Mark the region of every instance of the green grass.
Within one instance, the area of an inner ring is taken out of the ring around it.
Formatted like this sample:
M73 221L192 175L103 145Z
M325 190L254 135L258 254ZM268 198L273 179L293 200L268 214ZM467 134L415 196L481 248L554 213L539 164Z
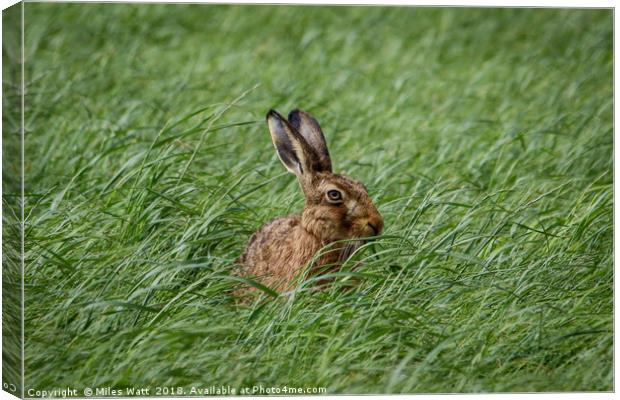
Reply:
M26 389L145 386L325 386L328 393L381 393L612 390L613 271L612 226L612 10L218 6L26 3L26 306ZM385 219L385 237L357 252L352 261L362 260L357 285L348 291L346 277L317 293L308 281L294 295L238 306L230 291L239 285L230 273L250 234L275 216L301 211L304 202L293 175L287 174L274 153L263 117L272 106L284 113L298 106L314 114L323 125L336 168L364 182ZM16 54L5 44L5 54Z

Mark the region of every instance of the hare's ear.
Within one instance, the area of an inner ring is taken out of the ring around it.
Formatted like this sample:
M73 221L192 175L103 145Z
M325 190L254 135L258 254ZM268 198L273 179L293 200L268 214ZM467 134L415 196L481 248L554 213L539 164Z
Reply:
M332 165L325 138L323 133L317 120L307 113L299 109L295 109L288 115L288 120L295 130L301 134L313 150L317 157L320 170L327 172L332 172Z
M274 110L270 110L267 116L267 122L274 146L281 161L289 171L295 174L300 178L310 176L320 168L318 167L319 161L312 148L300 134L291 126L287 120Z

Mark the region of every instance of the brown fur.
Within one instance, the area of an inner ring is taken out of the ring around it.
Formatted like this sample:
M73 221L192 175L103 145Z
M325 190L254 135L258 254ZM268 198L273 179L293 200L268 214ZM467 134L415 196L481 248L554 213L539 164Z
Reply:
M276 218L253 234L244 253L238 260L242 267L240 274L257 278L264 284L276 290L287 289L298 274L312 259L319 250L324 249L323 253L317 260L311 273L331 264L330 270L335 270L351 254L351 244L334 242L346 239L363 238L380 234L383 227L383 220L362 184L343 175L333 174L325 140L316 120L302 111L294 110L289 117L289 122L272 110L268 115L268 121L275 147L281 160L290 171L296 174L305 197L305 206L302 214ZM338 190L342 196L342 202L331 201L327 193L332 190ZM332 248L322 249L331 243Z

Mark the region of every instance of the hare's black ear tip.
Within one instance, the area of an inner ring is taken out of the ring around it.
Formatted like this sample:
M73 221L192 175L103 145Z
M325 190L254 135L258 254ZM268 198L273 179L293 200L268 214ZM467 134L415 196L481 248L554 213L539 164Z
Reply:
M304 111L298 108L296 108L289 113L288 118L289 122L293 123L298 126L299 125L300 125L302 120L308 121L309 120L314 120L314 119L311 115Z
M272 118L274 118L278 120L284 120L284 117L278 113L275 109L270 109L266 116L267 121L268 120Z

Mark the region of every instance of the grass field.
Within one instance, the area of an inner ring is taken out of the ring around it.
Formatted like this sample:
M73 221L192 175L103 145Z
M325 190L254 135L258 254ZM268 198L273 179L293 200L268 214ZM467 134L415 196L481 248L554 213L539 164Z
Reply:
M612 390L613 276L612 231L613 181L612 10L493 9L69 4L25 3L26 159L25 389L104 387L278 386L325 387L328 393L383 393ZM321 120L336 169L364 182L385 220L384 237L358 251L335 284L316 293L310 280L291 295L239 306L230 292L240 284L230 274L251 233L273 217L301 211L304 202L294 177L286 172L274 153L264 118L270 107L285 113L298 106ZM4 57L17 57L20 48L4 43ZM353 274L359 284L343 291ZM353 262L361 260L364 264L350 273Z

